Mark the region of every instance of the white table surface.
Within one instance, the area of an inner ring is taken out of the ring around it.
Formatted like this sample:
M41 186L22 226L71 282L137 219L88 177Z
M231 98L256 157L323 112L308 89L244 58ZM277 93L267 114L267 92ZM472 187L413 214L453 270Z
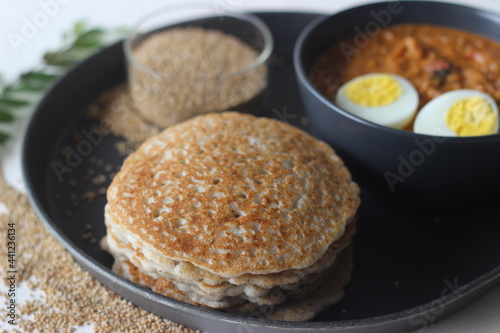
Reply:
M171 4L185 2L170 0L142 0L138 1L108 0L26 0L16 1L0 0L0 72L6 81L13 80L22 72L32 69L39 63L44 51L60 47L62 33L70 29L77 20L86 19L90 26L113 27L120 25L130 26L144 15L158 8ZM417 327L419 332L433 333L456 332L470 332L485 333L500 332L500 286L493 289L481 298L463 309L425 328ZM329 13L358 4L376 2L367 0L212 0L213 5L222 4L242 10L251 10L300 11ZM27 117L17 125L17 136L6 146L0 148L0 157L2 161L4 173L10 184L24 192L24 187L20 169L20 144ZM26 20L30 20L45 8L51 13L50 18L38 31L15 51L8 39L9 33L21 34ZM485 8L492 11L500 12L500 0L459 0L451 1L443 0L449 2L453 2ZM78 328L77 333L93 332L92 326ZM1 319L0 328L12 329ZM26 299L22 294L19 301Z

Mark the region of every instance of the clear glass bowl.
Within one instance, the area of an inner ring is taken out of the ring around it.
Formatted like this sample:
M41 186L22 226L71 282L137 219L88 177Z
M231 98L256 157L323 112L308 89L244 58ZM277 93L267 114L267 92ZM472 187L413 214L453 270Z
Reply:
M142 19L124 44L128 74L129 90L137 112L146 120L161 127L167 127L204 113L228 110L247 112L255 112L260 106L267 84L267 64L273 48L273 37L266 25L255 15L231 11L206 3L187 3L158 10Z

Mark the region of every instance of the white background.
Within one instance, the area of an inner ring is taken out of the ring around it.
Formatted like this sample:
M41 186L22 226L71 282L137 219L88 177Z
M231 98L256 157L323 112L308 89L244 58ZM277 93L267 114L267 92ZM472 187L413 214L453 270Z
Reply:
M39 64L44 52L60 47L62 33L70 29L78 19L86 19L90 26L113 27L120 25L131 26L144 15L160 7L185 1L151 0L130 1L116 0L25 0L16 1L0 0L0 72L7 81L15 79L19 73L32 69ZM471 305L423 331L430 333L451 332L500 332L500 287L497 287L480 299ZM211 2L233 7L237 10L251 10L300 11L329 13L358 4L376 2L367 0L339 0L335 1L315 0L212 0ZM6 147L0 148L5 172L10 183L23 190L22 180L19 171L19 162L20 140L24 126L20 123L17 138ZM27 21L33 23L45 10L50 16L25 42L14 47L7 37L13 33L22 35L22 30ZM473 1L469 0L456 0L455 3L461 3L484 8L500 13L500 1L496 0ZM81 332L92 332L91 326L77 330ZM0 328L8 328L1 318Z

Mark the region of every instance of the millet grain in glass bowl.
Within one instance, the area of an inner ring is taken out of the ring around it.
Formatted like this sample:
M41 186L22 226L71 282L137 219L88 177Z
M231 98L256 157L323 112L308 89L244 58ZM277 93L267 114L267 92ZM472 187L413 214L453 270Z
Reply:
M272 36L266 25L258 18L252 14L231 12L216 8L208 4L186 3L157 11L143 19L124 44L128 70L129 89L136 109L145 120L162 128L167 127L201 114L217 111L231 110L256 113L265 94L267 83L267 61L271 53L273 45Z

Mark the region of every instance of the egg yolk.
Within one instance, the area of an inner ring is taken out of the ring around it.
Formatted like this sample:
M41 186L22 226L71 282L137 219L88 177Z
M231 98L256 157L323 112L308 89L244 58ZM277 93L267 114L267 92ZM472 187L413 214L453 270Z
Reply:
M455 102L448 110L445 115L445 122L450 129L459 136L476 136L494 134L498 120L498 116L494 111L490 104L485 98L479 97L468 97Z
M377 76L372 76L349 83L345 89L345 95L350 101L361 106L376 107L387 105L396 101L403 93L403 89L397 80L388 75L375 75Z

